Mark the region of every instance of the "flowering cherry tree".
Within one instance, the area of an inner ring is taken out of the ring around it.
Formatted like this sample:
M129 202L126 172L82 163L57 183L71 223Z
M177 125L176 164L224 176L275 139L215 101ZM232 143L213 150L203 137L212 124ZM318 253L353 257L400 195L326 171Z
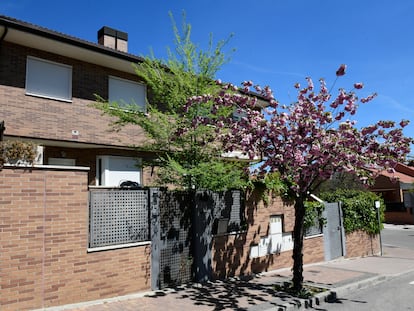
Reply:
M403 128L409 123L406 119L397 124L392 121L380 121L367 127L357 128L355 120L350 119L356 114L359 104L371 101L377 94L359 99L356 92L364 87L362 83L355 83L352 90L339 89L337 95L332 95L323 79L319 80L319 87L315 88L311 78L307 78L305 87L295 84L298 99L290 105L283 105L276 100L270 88L256 86L250 81L245 81L240 90L232 85L225 85L222 92L216 96L209 95L195 96L188 99L187 108L211 102L211 114L207 116L200 116L193 120L193 124L210 124L214 125L225 151L240 150L252 159L259 156L261 160L255 172L263 176L272 172L279 172L281 180L288 186L288 193L294 201L295 213L293 261L293 290L300 291L303 285L303 246L305 209L304 203L310 193L324 180L329 179L335 172L350 172L368 182L380 171L384 169L392 171L397 162L402 161L409 152L413 139L403 136ZM270 104L264 111L257 110L257 98L249 95L252 91L265 98ZM346 66L342 64L336 72L337 78L345 74ZM223 113L223 111L236 112L243 117L237 119L232 117L232 113Z

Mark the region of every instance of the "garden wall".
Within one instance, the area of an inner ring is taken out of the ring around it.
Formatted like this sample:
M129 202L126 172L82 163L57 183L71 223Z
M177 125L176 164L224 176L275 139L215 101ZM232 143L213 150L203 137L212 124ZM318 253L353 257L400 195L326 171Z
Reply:
M218 235L213 238L212 260L213 264L213 276L220 279L237 275L245 275L289 267L293 265L291 250L282 251L254 258L250 256L251 246L259 244L262 237L269 235L270 227L270 220L271 216L280 215L282 218L282 231L285 233L292 232L294 225L294 207L291 203L283 201L280 197L273 197L267 205L262 202L260 192L253 192L247 196L245 213L247 224L247 230L239 233L222 235ZM318 234L317 236L305 238L304 243L304 263L310 263L319 262L324 260L323 236Z
M149 242L139 246L95 252L88 251L88 169L39 167L29 169L5 167L0 172L0 310L28 310L112 297L151 289L151 246ZM247 195L245 213L246 225L242 231L232 234L217 234L212 238L211 261L213 278L223 278L284 268L292 267L292 251L288 248L258 256L251 256L252 249L272 233L271 218L280 217L283 234L289 237L294 225L294 208L292 204L285 202L279 197L272 198L267 205L263 204L260 193L255 192ZM355 257L378 254L379 250L378 236L373 237L361 232L355 232L346 236L347 257ZM304 245L304 263L310 263L324 261L324 247L323 234L305 238Z
M274 215L282 215L283 223L283 233L292 232L294 225L294 208L293 204L284 201L279 197L272 198L269 204L265 205L260 199L260 193L251 193L247 199L246 204L246 210L247 230L239 233L214 236L213 241L212 259L213 265L213 274L215 278L221 279L232 276L245 275L267 271L282 268L293 267L292 250L283 251L256 258L251 258L250 254L251 246L259 244L261 237L269 235L270 226L270 218ZM352 233L346 234L345 241L346 253L345 257L349 258L376 255L380 253L379 235L370 235L363 231L357 231ZM323 235L314 235L316 236L305 237L303 254L304 258L304 264L320 262L324 261L324 239Z
M356 231L351 233L346 234L346 257L348 258L369 256L378 255L380 254L380 246L379 235L371 235L363 231Z
M97 252L88 252L88 189L87 170L73 169L52 169L43 167L30 169L16 168L3 168L0 172L0 310L27 310L116 296L150 289L150 244L137 247Z

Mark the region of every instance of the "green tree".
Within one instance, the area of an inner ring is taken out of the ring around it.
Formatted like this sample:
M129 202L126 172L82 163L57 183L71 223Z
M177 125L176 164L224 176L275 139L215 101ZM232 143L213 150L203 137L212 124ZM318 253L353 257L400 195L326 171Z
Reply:
M376 194L368 191L347 189L338 189L334 191L324 192L320 194L320 197L327 202L342 202L342 207L344 219L344 227L346 232L350 233L357 230L361 230L371 234L378 234L381 229L377 217L377 211L375 207L375 201L380 201L380 217L381 221L384 221L384 217L385 205L383 199Z
M354 83L352 91L339 90L337 95L331 94L324 80L320 79L319 89L315 88L311 78L307 78L307 86L301 87L299 83L295 84L297 91L296 101L286 106L276 100L269 86L262 88L249 81L243 82L244 92L248 93L253 88L269 101L269 108L261 112L257 111L256 99L245 96L230 96L223 94L213 98L207 94L194 99L190 106L196 107L208 100L215 101L212 111L232 107L245 116L238 121L230 117L217 120L205 118L204 122L227 129L220 138L226 150L241 150L252 159L259 155L263 159L256 171L262 176L274 172L278 172L282 181L288 186L288 195L294 200L295 218L293 237L293 290L299 294L303 288L303 256L304 224L306 212L305 203L309 196L323 180L329 180L335 173L344 172L356 175L363 181L368 182L373 179L376 171L386 169L392 172L398 162L404 161L409 152L414 139L403 136L403 129L409 122L403 119L398 125L393 121L379 121L372 125L361 128L356 127L356 120L351 119L356 113L360 103L367 103L373 99L375 94L359 99L355 92L363 88L363 83ZM336 72L337 78L345 74L346 65L342 64Z
M157 59L152 51L141 63L134 64L136 73L146 84L148 88L148 99L146 111L141 111L136 105L130 105L120 110L120 103L109 103L101 100L97 107L106 113L116 117L116 125L134 124L143 128L149 140L144 148L157 154L147 165L158 166L157 176L159 185L172 184L186 188L190 187L205 188L213 190L222 190L230 188L239 188L245 185L246 177L244 170L245 165L237 161L226 161L221 158L222 152L218 144L214 144L218 129L207 125L197 124L197 117L213 116L210 112L212 103L208 101L196 107L192 107L183 113L189 98L204 94L217 94L222 88L215 80L217 73L229 59L223 51L232 36L215 44L211 34L207 49L203 50L191 40L192 26L186 22L186 17L183 12L183 20L181 29L178 28L172 14L170 12L174 35L174 49L167 48L168 60ZM185 129L185 133L178 135L179 129Z

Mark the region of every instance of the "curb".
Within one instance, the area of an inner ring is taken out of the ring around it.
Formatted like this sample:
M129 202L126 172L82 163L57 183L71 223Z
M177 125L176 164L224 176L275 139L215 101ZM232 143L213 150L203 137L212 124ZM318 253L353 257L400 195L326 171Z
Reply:
M370 286L374 286L392 278L396 277L398 276L392 276L378 275L373 277L372 277L353 283L342 286L337 288L333 288L330 292L325 298L324 301L329 302L334 302L338 297L339 296L343 296L355 291L359 289L362 289Z
M114 297L95 300L80 302L79 303L67 304L58 306L46 307L38 309L31 309L31 311L57 311L72 310L78 308L103 305L107 303L119 302L132 299L145 297L145 296L154 294L156 291L147 291L143 292L139 292L131 294L120 296L116 296Z
M395 277L399 275L391 276L378 275L370 278L336 288L329 289L325 292L317 294L313 297L307 299L299 298L292 298L292 302L286 302L276 306L265 309L262 309L262 311L287 311L306 310L310 308L314 308L322 306L323 304L335 302L339 297L339 296L343 296L356 290L361 289L378 284Z

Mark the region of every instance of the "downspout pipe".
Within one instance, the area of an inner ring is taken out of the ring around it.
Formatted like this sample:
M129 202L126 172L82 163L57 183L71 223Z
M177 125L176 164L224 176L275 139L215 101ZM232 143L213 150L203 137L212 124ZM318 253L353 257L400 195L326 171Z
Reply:
M0 141L3 141L3 136L4 132L6 129L6 127L4 125L4 120L0 122Z
M5 124L4 120L2 121L0 121L0 142L3 141L4 132L6 128L5 129ZM1 44L5 38L8 32L8 26L4 26L4 30L0 38L0 46Z
M4 124L5 124L4 120L2 121L0 121L0 142L4 140L3 139L5 129L6 129Z

